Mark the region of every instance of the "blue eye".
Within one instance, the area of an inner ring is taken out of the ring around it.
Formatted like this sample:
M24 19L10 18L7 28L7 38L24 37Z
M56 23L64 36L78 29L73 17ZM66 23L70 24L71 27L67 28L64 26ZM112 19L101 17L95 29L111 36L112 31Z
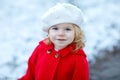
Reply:
M58 30L58 28L57 27L53 27L52 30Z
M71 31L71 29L69 28L67 28L64 30Z

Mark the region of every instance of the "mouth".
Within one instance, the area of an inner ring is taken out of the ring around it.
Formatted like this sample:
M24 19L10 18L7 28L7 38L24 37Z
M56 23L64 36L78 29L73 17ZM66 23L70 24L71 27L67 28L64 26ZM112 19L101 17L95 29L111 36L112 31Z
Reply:
M59 41L66 41L66 39L56 39Z

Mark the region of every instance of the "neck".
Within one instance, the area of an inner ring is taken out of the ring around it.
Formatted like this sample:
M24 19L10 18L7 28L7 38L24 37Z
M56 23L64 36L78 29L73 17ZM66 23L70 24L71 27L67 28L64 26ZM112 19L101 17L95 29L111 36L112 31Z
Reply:
M58 46L60 47L55 47L55 50L58 51L64 48L66 47L64 47Z

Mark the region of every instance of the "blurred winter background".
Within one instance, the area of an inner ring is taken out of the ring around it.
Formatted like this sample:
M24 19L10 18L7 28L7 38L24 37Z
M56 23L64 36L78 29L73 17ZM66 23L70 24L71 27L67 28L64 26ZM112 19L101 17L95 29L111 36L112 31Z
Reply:
M40 19L44 12L50 7L54 5L58 2L64 2L71 3L81 8L84 14L85 20L85 22L82 27L85 33L86 37L86 45L84 49L88 57L88 58L90 65L90 76L91 80L120 80L120 28L120 0L46 0L0 0L0 80L17 80L17 78L23 75L27 67L27 61L28 59L35 47L38 43L44 36L42 35L44 34L41 30Z

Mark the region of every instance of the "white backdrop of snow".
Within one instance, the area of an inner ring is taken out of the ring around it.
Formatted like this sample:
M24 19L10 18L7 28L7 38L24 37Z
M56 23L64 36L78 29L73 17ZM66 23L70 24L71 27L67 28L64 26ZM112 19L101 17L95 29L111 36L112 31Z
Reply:
M17 79L19 77L24 74L25 71L27 66L27 61L28 59L35 47L38 43L44 36L43 37L44 32L41 31L40 19L42 14L50 7L57 3L58 2L71 2L76 5L80 7L83 10L85 18L85 22L82 28L83 28L84 31L86 36L86 46L84 49L88 57L88 61L93 59L93 55L100 55L95 53L101 49L107 48L112 50L112 46L119 40L120 40L120 8L120 1L118 0L99 0L101 1L93 0L86 0L82 1L78 0L74 0L73 2L68 0L57 0L59 1L53 0L52 1L38 0L0 0L0 80L4 78L4 79L11 80Z

